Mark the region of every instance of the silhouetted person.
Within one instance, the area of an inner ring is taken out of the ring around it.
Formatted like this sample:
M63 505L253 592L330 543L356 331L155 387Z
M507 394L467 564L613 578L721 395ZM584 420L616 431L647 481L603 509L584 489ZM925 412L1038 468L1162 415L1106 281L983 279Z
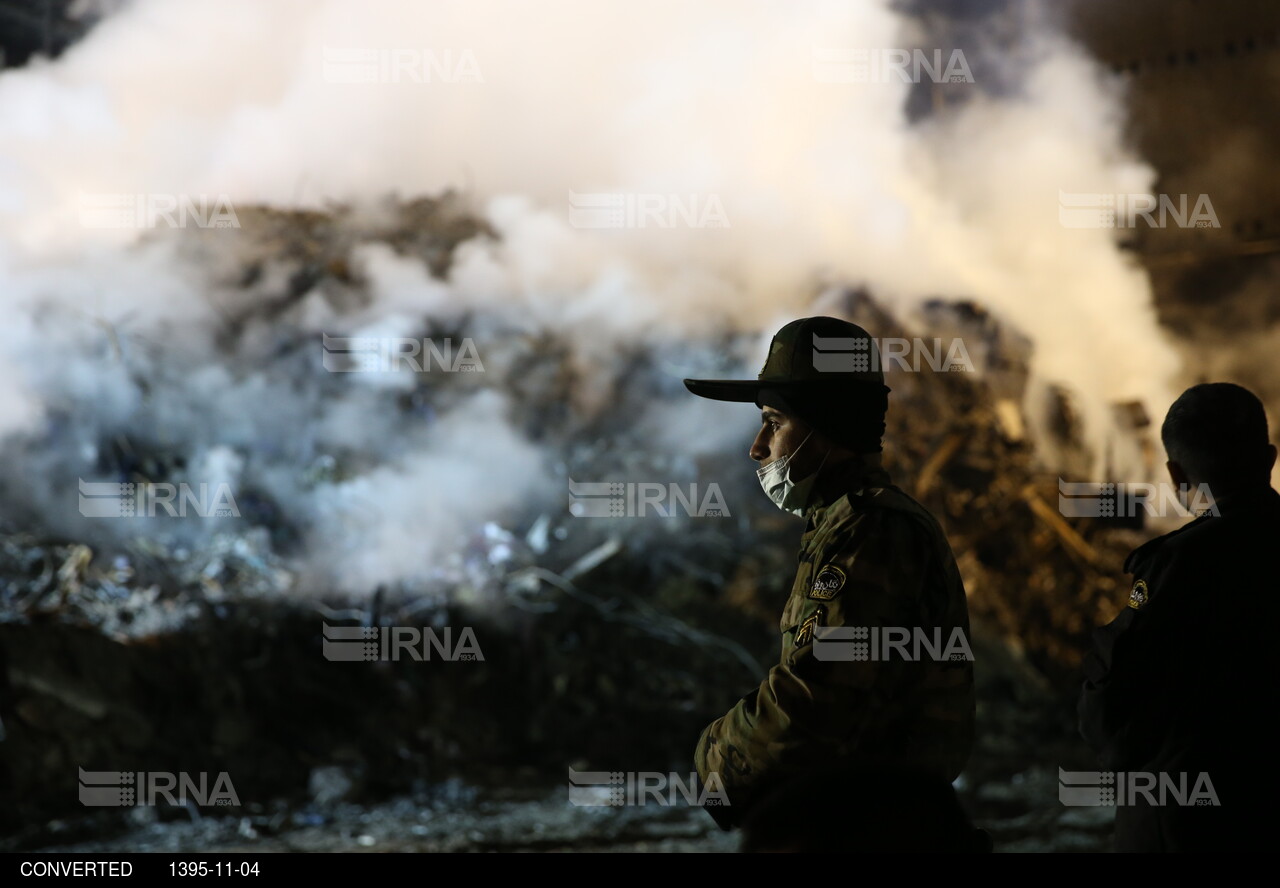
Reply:
M1096 633L1096 649L1087 659L1079 708L1081 733L1099 753L1104 768L1130 774L1113 778L1117 790L1116 847L1120 851L1270 849L1280 791L1275 751L1280 748L1280 724L1276 635L1280 606L1280 496L1269 484L1277 450L1270 442L1263 404L1249 391L1231 383L1197 384L1183 393L1169 410L1161 431L1174 484L1207 485L1215 503L1211 511L1178 530L1144 544L1129 555L1124 570L1135 578L1128 605L1113 622ZM1134 782L1150 784L1146 773L1166 782L1147 795L1131 793ZM1190 795L1201 804L1179 804Z
M930 773L950 784L964 769L973 745L975 713L974 672L965 589L951 549L937 520L893 482L880 461L889 395L874 339L863 328L838 318L820 317L795 320L777 332L756 380L684 380L691 392L704 398L757 404L761 426L748 451L764 493L780 509L803 520L795 578L780 608L778 660L759 683L704 729L693 752L700 780L718 779L729 803L705 809L725 829L738 825L760 798L823 762L830 769L883 763ZM935 639L933 652L876 645L890 633Z

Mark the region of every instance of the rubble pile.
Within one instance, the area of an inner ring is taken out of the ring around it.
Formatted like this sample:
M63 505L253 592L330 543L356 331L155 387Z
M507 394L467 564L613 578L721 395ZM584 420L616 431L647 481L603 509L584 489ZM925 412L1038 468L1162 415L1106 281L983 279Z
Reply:
M424 378L388 398L388 408L424 417L479 385L514 392L511 424L548 452L556 479L716 478L732 516L583 520L570 513L567 494L468 530L468 543L431 582L389 584L354 597L319 586L295 564L308 517L285 513L264 496L238 523L182 542L144 535L122 542L51 539L33 527L0 526L0 818L0 830L39 845L49 817L76 812L76 769L228 771L243 799L351 802L387 795L456 775L511 784L564 773L565 766L664 770L685 767L699 728L757 682L776 651L776 620L793 568L799 527L760 496L744 440L728 454L691 460L653 450L630 423L647 401L687 398L667 359L682 349L708 351L706 342L624 349L589 411L574 394L585 370L566 335L494 324L484 327L499 355L482 378L456 373ZM985 693L1018 718L1018 707L1046 707L1048 730L1057 730L1089 630L1119 607L1119 565L1138 533L1058 514L1056 475L1040 467L1020 413L1030 346L972 303L937 300L908 328L865 293L850 290L840 311L879 336L964 335L980 372L893 372L886 464L897 483L939 516L959 561L987 668ZM292 326L293 313L309 294L327 286L336 303L359 304L363 285L351 252L369 241L383 242L444 278L458 244L495 235L458 198L448 195L368 211L339 207L328 213L243 209L239 267L220 269L219 293L241 287L255 298L222 298L220 344L243 353L245 338L272 330L271 360L319 360L317 338ZM321 625L474 627L482 662L329 662L322 654ZM365 470L360 453L321 454L298 470L308 484L332 483ZM713 349L725 356L748 354L758 337L727 335ZM136 461L113 466L121 481L147 478ZM160 463L182 461L148 440ZM453 322L459 336L484 318ZM1064 438L1074 428L1064 405Z
M1065 517L1060 513L1058 480L1064 473L1044 468L1020 416L1031 346L974 304L932 302L925 311L933 330L909 330L864 294L854 293L848 301L848 318L885 337L958 336L971 345L975 373L890 373L891 405L887 423L885 462L896 482L928 508L943 525L965 581L973 620L998 635L1005 644L1054 687L1071 690L1092 629L1111 620L1128 596L1121 569L1126 553L1148 536L1121 522ZM1067 448L1081 448L1078 426L1065 396L1054 405L1060 413L1048 427L1060 428ZM1078 464L1088 465L1088 454L1081 452Z

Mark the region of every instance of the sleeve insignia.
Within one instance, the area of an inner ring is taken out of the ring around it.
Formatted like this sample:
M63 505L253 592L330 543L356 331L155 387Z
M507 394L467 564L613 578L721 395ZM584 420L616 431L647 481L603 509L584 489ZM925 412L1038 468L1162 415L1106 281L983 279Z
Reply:
M816 627L821 626L825 611L824 607L819 607L817 611L805 620L801 625L796 634L795 641L795 647L802 647L812 642Z
M1146 581L1138 578L1133 585L1128 602L1128 607L1135 609L1141 609L1150 599L1150 593Z
M807 597L811 599L824 600L833 600L843 587L846 581L846 575L840 568L832 564L824 565L816 576Z

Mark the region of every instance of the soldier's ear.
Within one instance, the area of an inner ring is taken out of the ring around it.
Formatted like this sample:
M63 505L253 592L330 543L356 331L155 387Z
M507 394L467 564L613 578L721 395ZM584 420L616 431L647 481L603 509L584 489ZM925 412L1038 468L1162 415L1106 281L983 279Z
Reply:
M1170 459L1166 464L1170 477L1175 487L1180 487L1184 485L1190 486L1190 480L1185 471L1179 463Z
M1268 445L1267 470L1269 474L1274 467L1277 457L1277 447L1273 444Z

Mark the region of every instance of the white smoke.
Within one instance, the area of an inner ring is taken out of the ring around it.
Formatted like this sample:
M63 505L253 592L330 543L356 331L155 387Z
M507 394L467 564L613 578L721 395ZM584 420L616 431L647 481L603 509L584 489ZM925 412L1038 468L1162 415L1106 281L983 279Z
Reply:
M590 414L614 398L619 350L731 329L765 334L807 310L815 276L863 285L905 315L928 296L974 297L1034 340L1033 393L1052 381L1073 390L1100 459L1112 401L1139 400L1162 416L1178 362L1156 323L1147 279L1105 230L1063 229L1058 220L1058 192L1143 192L1154 177L1123 145L1119 95L1080 50L1040 24L1023 36L1018 90L983 90L997 61L972 53L973 97L913 123L904 112L910 85L898 82L828 83L814 76L815 50L910 48L921 35L884 3L654 2L303 2L135 0L55 60L0 74L0 279L8 322L0 333L0 434L41 437L55 420L74 427L72 452L33 465L59 477L30 498L53 529L75 530L65 485L88 473L103 435L145 423L149 436L195 444L194 466L218 446L235 448L245 460L216 459L224 477L251 471L284 507L312 514L308 556L348 590L426 573L481 521L507 517L524 501L559 497L538 448L510 425L511 398L489 391L451 403L437 425L408 432L368 381L353 382L341 396L298 388L283 365L269 366L271 325L255 332L258 348L229 359L214 344L227 285L174 243L189 232L102 231L79 224L86 193L228 195L235 206L313 207L461 188L476 199L497 236L463 243L446 281L433 278L423 262L373 242L352 253L373 297L364 307L339 311L322 293L310 294L285 321L312 332L398 336L430 319L501 318L492 329L566 332L575 344L575 409ZM729 226L586 230L569 225L570 193L657 194L721 207ZM645 413L664 448L692 438L745 453L753 417L725 426L723 410L670 412L681 432ZM425 61L395 82L333 83L334 49ZM370 461L355 478L305 485L300 469L333 448L366 453ZM753 373L761 355L730 355ZM703 434L698 417L714 418L714 435ZM142 395L138 374L155 381Z

